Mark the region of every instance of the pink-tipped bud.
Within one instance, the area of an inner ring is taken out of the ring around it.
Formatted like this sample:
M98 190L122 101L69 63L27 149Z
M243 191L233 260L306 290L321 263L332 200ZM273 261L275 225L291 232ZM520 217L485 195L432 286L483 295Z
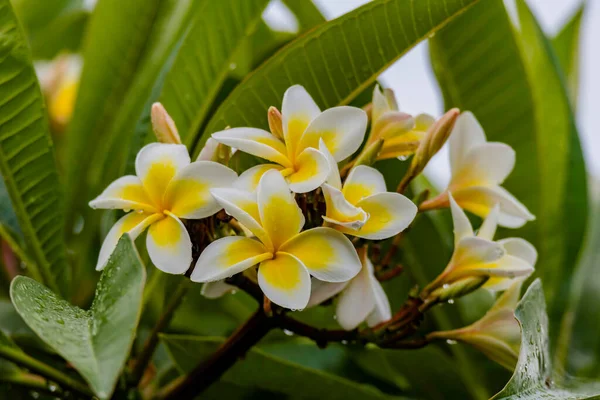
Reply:
M280 111L275 107L271 106L268 110L268 120L269 126L271 133L281 139L283 139L283 128L282 115Z
M174 122L162 104L157 102L152 105L151 112L151 120L153 129L158 141L162 143L181 144L181 140Z

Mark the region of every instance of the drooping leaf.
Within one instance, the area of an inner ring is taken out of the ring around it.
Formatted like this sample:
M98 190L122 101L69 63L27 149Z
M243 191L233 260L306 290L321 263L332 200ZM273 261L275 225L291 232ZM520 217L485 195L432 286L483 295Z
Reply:
M578 381L577 386L571 385L560 386L556 384L551 365L551 357L549 351L549 329L543 288L540 280L536 279L529 287L516 309L515 315L521 326L522 331L521 338L521 348L518 362L512 377L503 390L494 396L492 400L530 400L546 398L559 400L564 399L600 399L600 385L592 383L583 384Z
M585 229L587 198L585 167L576 128L564 85L549 43L532 17L520 12L521 34L516 34L501 0L491 0L477 5L437 34L431 41L431 53L434 69L443 92L446 106L472 111L481 123L489 140L509 143L517 152L517 161L515 169L504 185L537 216L537 220L516 231L504 232L500 235L523 236L535 245L539 253L536 274L543 278L549 299L552 323L558 322L566 299L573 268Z
M451 0L410 2L402 0L378 0L367 4L335 20L322 24L293 41L263 64L231 93L211 118L195 150L197 152L210 133L223 129L227 126L247 126L267 128L266 112L270 105L280 106L284 91L293 84L302 84L321 107L330 107L349 103L375 80L380 73L408 50L476 2L472 0ZM193 139L186 138L186 142L191 143Z
M73 306L34 280L24 277L16 277L11 286L11 297L16 309L24 320L39 337L75 367L90 385L95 394L102 399L109 398L127 358L134 338L141 311L142 294L145 280L145 271L133 243L128 235L124 235L120 240L105 269L98 284L94 301L88 312Z
M54 289L65 293L69 280L70 272L66 259L66 252L63 237L64 220L61 187L58 178L52 142L50 136L44 104L25 39L8 0L1 0L0 5L0 112L0 165L4 183L30 255L34 262L29 266L32 274ZM14 233L14 218L4 197L2 214L7 217Z
M579 88L579 78L580 54L579 50L580 44L580 35L582 20L585 8L582 2L580 6L573 16L563 27L551 42L561 68L567 83L567 87L573 109L577 109L577 104Z

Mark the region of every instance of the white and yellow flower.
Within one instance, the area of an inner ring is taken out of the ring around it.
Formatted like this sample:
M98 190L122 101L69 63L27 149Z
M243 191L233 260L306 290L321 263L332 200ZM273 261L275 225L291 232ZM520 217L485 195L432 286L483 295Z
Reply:
M507 238L494 242L493 238L498 224L499 213L499 207L495 206L484 221L476 235L466 215L450 194L449 200L454 224L455 248L452 258L443 273L429 286L429 291L433 288L452 283L464 278L478 276L485 276L489 278L482 287L495 291L501 291L506 289L514 282L515 278L522 278L531 274L534 270L534 266L537 259L537 252L532 244L521 238Z
M336 319L342 328L346 330L353 330L365 320L369 328L391 319L391 309L389 301L385 292L374 274L373 264L368 258L365 247L358 252L362 263L362 270L353 278L347 282L334 283L324 282L314 279L312 285L311 297L308 306L315 306L340 293L336 306Z
M149 227L146 243L149 255L155 266L165 272L175 274L181 274L187 271L192 261L192 246L189 235L181 219L198 219L211 216L222 208L209 192L211 188L230 186L237 177L234 171L218 163L206 161L191 162L186 146L178 144L152 143L141 149L135 160L136 175L124 176L111 183L100 195L89 203L91 208L133 210L118 220L108 233L101 248L96 270L104 267L122 234L127 233L134 239Z
M258 265L258 283L265 295L274 303L290 309L304 309L309 301L311 286L310 275L327 282L343 282L351 279L361 270L361 263L351 242L341 233L333 229L321 227L301 232L305 219L282 175L278 171L272 170L267 172L261 177L256 193L252 193L237 189L214 189L210 191L224 209L254 234L255 238L235 236L222 238L210 244L201 254L191 275L191 279L196 282L208 282L220 280Z
M511 228L519 228L528 221L535 220L535 216L507 190L500 186L513 169L515 164L515 152L511 147L503 143L487 142L484 131L472 113L466 112L459 116L449 139L450 149L450 158L452 177L449 185L446 191L436 198L422 204L422 209L434 208L448 205L448 193L450 193L461 207L483 218L489 214L495 205L499 204L500 210L498 221L499 225Z
M322 139L331 151L336 161L341 161L355 153L363 141L367 123L367 115L362 109L347 106L333 107L322 112L312 98L302 86L296 85L289 88L284 94L282 108L283 138L264 130L253 128L233 128L215 133L211 136L218 141L232 147L268 160L274 164L260 165L250 169L240 176L241 186L253 191L263 173L271 169L278 169L286 179L292 192L303 193L314 190L325 181L329 168L326 158L318 149L320 139Z
M386 159L400 157L406 157L415 152L427 131L435 121L433 117L427 114L420 114L414 117L406 113L400 111L395 99L393 91L390 89L381 90L377 85L373 93L371 116L372 123L368 141L368 145L379 139L384 139L383 146L379 154L378 159Z
M469 344L477 349L491 359L509 370L513 370L518 360L521 341L521 328L515 317L514 312L519 300L523 278L512 283L510 287L500 296L494 304L482 318L471 325L455 330L434 332L428 335L429 339L453 340Z
M385 239L395 235L407 228L416 216L417 208L409 199L398 193L387 192L384 176L374 168L362 165L353 168L342 186L337 164L323 141L320 146L321 152L326 155L330 163L330 174L322 187L326 203L326 215L322 217L328 224L340 231L351 235L367 239L376 240Z

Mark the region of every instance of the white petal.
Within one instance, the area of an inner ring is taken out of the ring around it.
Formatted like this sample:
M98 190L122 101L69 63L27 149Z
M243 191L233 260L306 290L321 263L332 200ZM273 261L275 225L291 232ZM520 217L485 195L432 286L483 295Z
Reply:
M257 191L258 209L262 226L271 240L275 249L278 249L280 245L300 232L305 223L305 219L282 175L277 171L272 170L266 172L262 177L259 183Z
M206 142L199 154L196 161L214 161L217 155L217 150L220 143L211 137L206 140Z
M464 267L466 266L486 264L500 260L506 254L504 248L500 244L477 237L465 237L459 241L454 251L451 263L456 266Z
M280 170L283 168L276 164L261 164L250 168L243 172L233 184L232 186L237 189L243 190L249 192L255 192L258 186L259 181L263 174L269 170L274 169Z
M367 125L368 119L366 113L360 108L344 106L327 109L312 121L302 136L297 152L308 147L318 148L320 139L322 139L336 161L342 161L357 151L363 141Z
M324 183L330 171L330 167L325 155L316 149L308 148L303 151L296 159L294 164L295 172L287 176L287 181L291 190L296 193L305 193L314 190Z
M352 204L356 205L361 200L365 198L378 193L382 193L387 191L385 181L383 176L379 171L374 168L362 165L352 168L344 184L342 192L343 192L346 199Z
M291 164L286 154L285 144L280 139L268 132L257 128L233 128L211 134L212 137L219 142L253 155L259 157L263 158L286 167L291 167Z
M181 169L170 182L165 193L164 204L165 209L169 210L178 217L186 219L198 219L205 218L214 214L219 211L222 207L210 193L210 189L231 186L237 177L237 174L229 168L221 164L210 161L196 161Z
M325 183L322 188L326 203L326 216L323 216L323 219L328 222L354 230L359 230L366 222L369 215L360 208L356 207L347 201L341 191Z
M368 269L364 267L359 274L351 281L339 297L336 309L336 315L338 323L346 330L351 330L355 328L366 319L373 310L375 306L375 295L371 282Z
M183 274L190 268L192 260L192 244L188 233L182 222L174 215L169 216L153 223L148 230L148 234L146 240L147 251L153 264L159 269L164 272L172 274Z
M458 205L451 194L449 194L449 199L454 229L454 241L456 246L460 240L466 237L470 237L475 236L470 222L468 218L462 209Z
M321 138L319 144L319 149L325 156L328 162L330 170L327 178L325 182L331 186L337 189L341 190L342 186L340 174L338 165L331 153Z
M499 205L497 203L492 209L488 215L483 222L479 229L477 236L488 240L492 240L495 234L497 228L500 211Z
M535 248L532 244L525 240L521 238L507 238L498 241L505 249L508 254L522 259L531 265L535 265L538 256L537 252Z
M119 178L113 182L97 197L93 200L89 202L90 207L104 209L141 210L152 213L157 211L155 206L145 190L140 180L137 176L128 175Z
M151 143L140 150L136 157L135 164L136 174L140 179L147 193L154 203L158 205L162 202L166 189L169 183L179 170L190 164L190 158L187 148L183 145L177 144Z
M514 168L516 156L514 150L509 146L503 143L485 143L471 147L464 157L460 167L456 170L452 170L452 177L450 185L453 188L461 188L471 186L481 186L500 185L506 178Z
M305 89L299 85L294 85L287 89L284 95L282 105L282 121L285 141L290 153L288 154L297 154L297 146L305 130L313 119L317 117L320 113L320 109Z
M278 253L274 259L264 261L260 264L258 272L258 283L263 292L273 303L289 309L296 310L304 309L307 305L310 297L311 285L310 275L304 265L295 257L289 254Z
M235 236L220 238L207 246L200 255L190 278L193 282L210 282L224 279L258 264L262 261L274 257L259 241L250 238Z
M463 159L472 147L486 142L486 138L483 129L473 114L467 111L462 113L457 119L449 138L449 145L451 170L453 174L461 167Z
M376 122L383 113L391 110L391 108L387 98L385 97L380 88L379 85L376 85L373 92L372 102L371 119L372 121Z
M201 294L205 297L209 299L216 299L221 297L226 294L230 293L236 290L236 287L228 284L223 280L218 280L220 281L208 282L204 283L201 290Z
M295 236L280 247L279 251L291 254L298 258L306 267L309 270L310 274L320 280L328 282L340 282L347 281L356 275L361 270L361 264L355 249L350 240L341 233L331 228L317 227L303 232Z
M372 275L371 280L375 301L375 306L373 310L369 315L366 320L369 327L375 326L383 322L390 320L392 316L390 303L388 298L380 283Z
M341 292L349 283L349 281L343 282L327 282L321 281L315 278L311 278L311 296L307 308L318 305L331 298Z

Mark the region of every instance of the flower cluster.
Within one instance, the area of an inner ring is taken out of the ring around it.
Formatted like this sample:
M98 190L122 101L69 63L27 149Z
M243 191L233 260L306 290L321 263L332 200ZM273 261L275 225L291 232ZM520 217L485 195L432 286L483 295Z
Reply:
M369 242L394 238L393 248L420 211L450 207L454 223L455 251L445 270L419 294L425 305L457 297L480 286L500 292L532 272L537 257L534 247L519 237L493 241L497 225L517 227L534 218L525 207L500 185L514 167L515 152L505 144L488 142L474 115L453 109L437 121L427 114L412 116L399 110L391 91L375 88L372 105L365 110L345 105L322 111L303 87L296 85L285 91L281 112L272 106L268 113L269 131L251 127L235 127L214 133L194 163L180 141L175 124L160 104L152 106L153 127L160 141L141 148L135 163L136 175L124 176L108 186L90 205L95 208L133 210L119 219L107 235L100 252L97 268L102 270L123 232L135 238L147 229L146 245L153 264L164 272L179 274L190 272L191 281L205 283L203 294L215 298L234 288L225 280L239 273L257 285L271 303L289 309L305 309L336 297L337 320L344 329L353 330L364 322L372 328L393 320L390 304L377 276L378 267L371 260ZM449 138L452 174L450 186L437 197L415 204L403 194L405 188ZM402 160L414 154L413 162L398 191L388 192L383 174L372 166L377 160L395 158ZM232 152L245 152L267 161L237 174L226 165ZM461 207L485 219L476 234ZM191 232L196 225L210 226L210 232L197 244Z

